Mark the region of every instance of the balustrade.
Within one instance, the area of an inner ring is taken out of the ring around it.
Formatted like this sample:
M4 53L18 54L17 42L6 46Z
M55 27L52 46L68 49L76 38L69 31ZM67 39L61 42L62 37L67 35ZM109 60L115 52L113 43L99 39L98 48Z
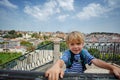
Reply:
M0 70L0 80L48 80L44 75L46 74L44 72L40 72L26 71L11 70ZM108 74L103 74L89 73L79 73L81 74L75 73L65 73L64 77L63 78L63 79L58 78L60 79L58 80L118 80L114 75Z
M48 48L47 46L51 45L52 44L53 46L53 43L49 44L49 45L43 46L36 50L32 52L26 54L18 58L7 63L3 65L2 64L2 69L18 70L33 70L35 68L50 62L51 61L55 62L58 58L59 60L60 54L61 56L60 49L61 51L60 46L60 42L54 42L54 50L53 48L49 49ZM83 48L90 49L94 48L100 51L99 55L96 53L92 54L95 56L96 54L98 58L103 59L107 61L108 60L115 63L115 62L119 64L120 62L120 43L113 43L109 42L105 43L90 43L86 42L85 45L85 47ZM64 52L65 48L64 50L62 46L62 49ZM46 46L47 48L47 49L45 48Z

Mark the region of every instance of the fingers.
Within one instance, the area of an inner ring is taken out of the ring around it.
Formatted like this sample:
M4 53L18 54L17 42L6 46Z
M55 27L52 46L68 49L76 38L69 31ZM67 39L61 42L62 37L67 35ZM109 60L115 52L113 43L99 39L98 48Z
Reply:
M58 80L60 75L60 78L63 78L64 72L62 69L58 71L53 71L49 70L45 72L45 77L49 78L47 79L50 80Z
M45 77L48 77L49 73L47 72L45 72Z
M52 76L51 72L47 71L45 73L45 77L49 78L47 79L49 80L53 80L52 77Z
M50 80L58 80L59 78L59 73L46 72L45 75L45 77L49 78L47 79Z
M60 78L63 78L64 74L64 71L62 69L60 72Z
M120 80L120 73L117 73L115 74L117 78L118 77Z
M55 77L56 76L55 73L51 73L51 80L56 80Z
M51 73L50 75L49 73L48 80L53 80L52 77Z
M120 78L120 71L117 76L118 76L119 80Z
M59 75L58 72L55 76L55 80L58 80L59 79Z
M120 78L120 67L119 69L119 80Z
M54 75L50 73L49 73L47 77L48 79L49 80L55 80L54 77Z
M118 67L115 71L114 69L114 73L116 77L120 79L120 69Z

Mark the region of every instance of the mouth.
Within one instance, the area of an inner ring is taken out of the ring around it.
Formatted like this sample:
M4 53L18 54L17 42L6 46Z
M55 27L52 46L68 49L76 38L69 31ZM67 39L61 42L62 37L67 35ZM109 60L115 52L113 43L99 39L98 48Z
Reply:
M78 53L80 51L78 50L73 50L73 52Z

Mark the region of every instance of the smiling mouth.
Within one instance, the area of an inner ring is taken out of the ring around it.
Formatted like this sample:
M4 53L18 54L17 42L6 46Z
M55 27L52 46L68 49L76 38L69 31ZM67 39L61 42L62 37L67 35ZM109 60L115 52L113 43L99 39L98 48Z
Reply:
M78 50L76 51L72 51L76 53L76 52L80 52Z
M78 50L72 50L75 51L80 51Z

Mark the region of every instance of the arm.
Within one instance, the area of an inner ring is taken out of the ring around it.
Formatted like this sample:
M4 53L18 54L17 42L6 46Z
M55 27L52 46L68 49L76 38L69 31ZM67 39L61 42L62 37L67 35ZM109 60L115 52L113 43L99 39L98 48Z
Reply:
M113 72L119 79L120 77L120 68L117 67L107 63L99 59L93 59L92 62L93 64L101 68L107 69L111 71L109 72Z
M64 72L62 69L63 65L64 65L64 61L62 60L58 60L52 67L45 72L45 76L48 77L49 80L58 80L59 78L59 74L61 78L63 78Z

